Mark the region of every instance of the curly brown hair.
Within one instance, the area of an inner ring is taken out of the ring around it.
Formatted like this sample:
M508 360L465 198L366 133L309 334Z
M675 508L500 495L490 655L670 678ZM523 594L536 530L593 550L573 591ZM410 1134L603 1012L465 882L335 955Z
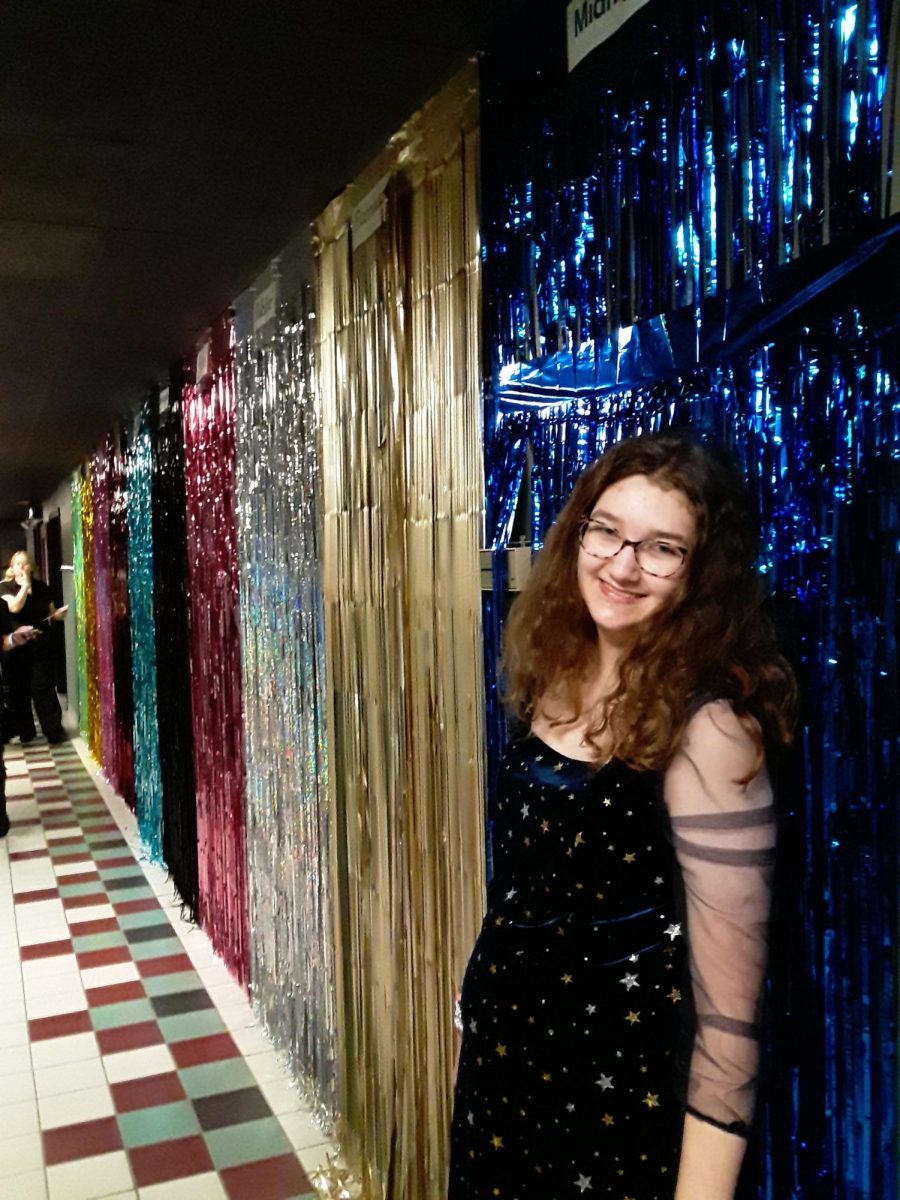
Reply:
M600 711L589 715L584 742L641 770L662 770L673 757L690 716L704 700L727 699L757 745L761 765L764 741L782 745L791 741L796 692L792 671L775 647L773 634L762 612L763 588L755 567L758 534L739 469L723 452L683 434L667 433L622 440L582 472L537 557L524 590L514 603L505 630L501 665L506 703L519 719L530 724L540 704L551 696L564 713L559 722L581 716L581 694L598 662L598 633L577 585L579 526L608 487L629 476L644 475L658 486L679 490L695 509L698 541L688 560L688 577L669 605L648 620L619 664L617 684Z

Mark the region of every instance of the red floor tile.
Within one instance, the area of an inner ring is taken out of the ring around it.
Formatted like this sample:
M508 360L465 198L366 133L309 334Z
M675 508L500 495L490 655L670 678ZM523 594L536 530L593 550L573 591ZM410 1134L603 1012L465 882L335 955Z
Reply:
M60 894L57 887L42 889L27 891L14 894L14 900L16 904L22 904L58 898Z
M104 869L109 868L115 868L135 865L136 861L133 855L126 855L121 857L103 860L98 866Z
M92 919L85 921L77 921L74 913L69 919L70 932L73 937L87 936L101 933L118 931L120 927L115 917Z
M9 853L9 861L25 861L45 857L49 857L49 850L45 849L38 849L27 851L13 851ZM63 861L62 857L55 860L56 862Z
M181 1041L170 1045L170 1049L179 1069L239 1056L240 1052L228 1032Z
M83 837L79 835L69 837L52 839L54 847L76 845L83 843ZM84 857L90 857L86 854L77 856L74 860L66 856L62 856L55 859L56 862L73 861L79 861Z
M115 1109L119 1113L127 1112L149 1107L153 1107L185 1099L185 1095L179 1076L174 1072L112 1084L111 1092Z
M45 1162L47 1166L77 1160L122 1149L121 1137L115 1117L108 1117L68 1126L64 1126L42 1132Z
M214 1166L203 1138L195 1136L128 1150L133 1175L138 1188L147 1187L156 1183L182 1178L212 1170Z
M60 876L59 879L60 886L77 885L88 883L95 883L99 886L102 886L100 876L96 870L91 870L76 874Z
M43 824L40 818L17 818L15 814L15 809L8 804L8 814L13 826L17 828L36 827Z
M97 834L118 831L118 826L113 822L106 822L97 824L91 824L86 830L92 834ZM105 846L111 843L104 843Z
M73 953L73 942L67 939L58 941L42 943L34 945L20 947L20 956L23 961L29 961L42 958L53 957Z
M96 1035L102 1054L106 1055L162 1043L164 1039L156 1021L147 1021L98 1031Z
M43 1018L32 1019L28 1022L30 1041L38 1041L85 1032L92 1032L92 1027L89 1014L87 1010Z
M220 1170L221 1179L230 1200L286 1200L297 1195L314 1192L313 1186L294 1155L287 1154L276 1157Z
M67 897L63 898L63 907L67 910L109 903L109 896L103 891L86 895Z
M91 1008L138 999L143 999L146 995L141 981L129 981L123 983L87 989L85 993L88 1003Z
M78 862L91 862L91 856L89 851L84 850L79 852L56 856L54 859L54 864L66 864ZM32 853L36 854L38 853L42 854L50 852L41 851ZM56 844L59 844L58 839Z
M103 966L111 965L131 961L131 954L127 945L77 953L78 967L83 970Z
M159 958L141 960L136 963L140 975L143 978L194 970L193 964L187 954L176 954Z
M153 910L161 907L155 898L146 897L138 899L130 900L114 901L113 905L115 912L122 914Z

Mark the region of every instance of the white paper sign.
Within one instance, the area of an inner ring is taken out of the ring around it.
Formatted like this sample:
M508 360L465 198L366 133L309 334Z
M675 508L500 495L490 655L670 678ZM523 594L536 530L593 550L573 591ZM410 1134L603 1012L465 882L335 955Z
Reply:
M257 332L276 317L278 307L279 291L279 280L275 279L265 288L257 294L254 300L253 310L254 332Z
M196 361L196 370L195 377L197 384L206 376L209 370L209 364L210 346L207 341L200 348L197 354Z
M567 36L568 66L570 72L588 54L615 33L635 13L646 4L649 0L572 0L567 9Z

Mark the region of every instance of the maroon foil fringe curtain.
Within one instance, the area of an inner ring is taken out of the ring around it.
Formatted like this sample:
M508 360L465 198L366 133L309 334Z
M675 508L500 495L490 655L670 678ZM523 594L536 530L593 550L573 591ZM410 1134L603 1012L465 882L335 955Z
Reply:
M199 916L214 945L236 977L246 986L248 975L248 914L244 813L244 785L237 545L234 502L235 446L234 334L231 319L222 319L213 329L208 373L194 385L186 386L183 397L186 528L190 585L191 679L199 868Z

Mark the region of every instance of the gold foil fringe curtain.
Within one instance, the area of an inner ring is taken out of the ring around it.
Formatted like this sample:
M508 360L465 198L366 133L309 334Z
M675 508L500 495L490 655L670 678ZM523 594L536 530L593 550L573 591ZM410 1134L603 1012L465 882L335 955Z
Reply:
M445 1190L453 1040L451 1004L482 915L483 862L481 604L478 553L482 522L477 175L477 83L470 67L410 122L359 182L335 201L319 220L320 388L323 417L324 583L329 704L336 928L338 1062L341 1097L340 1140L350 1163L361 1174L364 1197L395 1200L432 1200ZM388 176L383 198L372 186Z

